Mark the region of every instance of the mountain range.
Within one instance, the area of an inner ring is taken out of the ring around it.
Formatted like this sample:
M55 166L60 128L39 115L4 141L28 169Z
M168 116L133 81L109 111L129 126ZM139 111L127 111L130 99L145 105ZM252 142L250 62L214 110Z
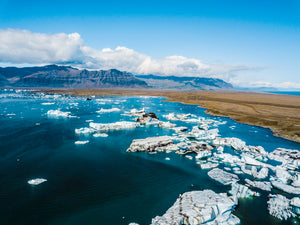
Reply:
M21 68L13 67L0 67L0 87L33 87L56 88L144 88L167 89L196 90L228 90L233 89L232 85L220 79L211 78L191 77L162 76L150 75L134 75L130 73L121 71L115 69L92 71L84 69L79 69L69 66L47 65L48 66L34 67L25 67Z

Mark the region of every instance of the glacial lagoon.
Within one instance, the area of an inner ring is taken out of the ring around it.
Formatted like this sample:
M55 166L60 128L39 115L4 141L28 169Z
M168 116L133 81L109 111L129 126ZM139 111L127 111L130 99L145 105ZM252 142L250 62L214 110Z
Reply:
M167 102L160 97L116 96L94 96L90 102L83 97L53 94L34 93L24 90L16 90L2 89L0 93L0 162L1 180L0 193L1 199L0 224L127 224L131 223L150 224L153 218L164 215L168 209L172 207L179 195L191 191L211 190L216 193L233 193L237 188L236 183L243 185L260 196L240 196L232 214L240 220L241 224L299 224L300 220L295 211L297 207L293 206L289 200L298 197L299 166L288 163L282 169L280 159L270 153L279 148L300 150L300 144L273 136L270 130L238 123L228 118L211 116L204 113L205 109L192 105ZM179 150L143 152L127 151L135 139L143 138L168 136ZM177 153L190 147L183 144L194 141L214 145L211 156L199 157L194 153L186 155ZM136 114L142 110L147 113L152 112L158 117L160 122L152 120L140 125L134 120L141 115ZM239 181L225 185L218 181L220 170L238 177ZM254 187L252 182L273 182L266 190ZM258 149L254 146L261 146L267 154L252 153ZM268 174L261 173L261 177L256 177L263 167L268 167ZM227 145L223 138L238 138L229 140L240 140ZM236 162L227 159L227 164L220 159L227 155ZM283 196L288 200L281 204L277 195ZM276 201L280 207L267 207ZM294 194L286 193L292 186ZM288 214L288 220L278 218ZM186 131L182 131L176 127L186 127Z

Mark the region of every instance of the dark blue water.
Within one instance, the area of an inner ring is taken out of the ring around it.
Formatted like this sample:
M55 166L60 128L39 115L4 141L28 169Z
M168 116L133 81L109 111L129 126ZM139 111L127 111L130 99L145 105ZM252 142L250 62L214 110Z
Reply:
M5 90L0 90L0 97L0 216L0 224L61 224L65 225L94 224L114 225L135 222L141 224L149 224L155 215L162 215L174 202L180 193L193 190L211 189L218 193L227 191L229 187L217 183L208 178L206 170L201 170L194 160L190 160L185 157L171 153L148 154L144 153L125 153L133 139L164 135L172 135L174 131L151 126L128 130L111 131L106 138L100 137L96 138L91 135L75 135L75 128L88 127L86 120L93 120L99 122L133 121L133 118L122 114L134 108L139 109L144 107L147 112L155 112L161 119L166 121L162 116L171 112L180 113L191 113L221 121L227 121L227 124L218 126L222 137L236 137L240 138L250 145L261 145L268 151L272 151L278 147L294 149L300 149L300 144L276 137L267 129L237 123L227 118L210 116L205 114L203 109L196 106L177 103L163 102L163 98L149 97L129 97L125 96L113 97L95 97L99 100L88 101L83 97L75 97L59 95L34 94ZM243 224L291 224L291 221L283 222L276 219L268 214L266 206L268 193L261 191L262 196L249 200L241 200L234 213L240 218ZM51 118L47 117L47 110L70 111L74 118ZM27 180L39 177L47 179L45 183L35 186L28 185ZM120 112L100 114L96 112L100 109L113 107L121 108ZM74 142L79 140L89 140L88 144L75 146ZM178 125L184 125L190 128L196 124L177 122ZM46 102L55 104L49 105L41 105ZM166 156L172 160L166 161ZM230 129L234 125L236 129Z

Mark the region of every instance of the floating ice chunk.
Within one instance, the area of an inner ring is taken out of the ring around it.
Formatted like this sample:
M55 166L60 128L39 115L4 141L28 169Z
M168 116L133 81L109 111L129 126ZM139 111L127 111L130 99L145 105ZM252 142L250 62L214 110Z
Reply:
M261 162L255 159L248 155L244 154L240 155L242 156L242 162L243 162L249 165L259 166L263 166L264 164Z
M83 128L75 129L75 133L78 134L88 134L96 132L94 131L96 130L86 127Z
M166 157L165 160L169 161L171 159L168 157Z
M67 117L75 117L70 115L72 114L69 112L63 112L59 110L50 110L47 112L47 116L50 118L54 118Z
M212 140L219 136L219 130L217 128L209 130L207 130L199 129L198 126L194 126L191 132L189 132L189 137L194 138L200 140Z
M163 115L163 118L164 116L167 120L171 120L172 122L172 120L174 121L178 120L177 116L176 118L174 113L170 113L166 115Z
M269 172L268 168L264 167L256 174L258 175L254 176L259 179L265 179L268 175L268 170Z
M43 102L45 103L41 103L41 105L52 105L56 103L53 102Z
M129 223L129 225L140 225L137 223L131 222L133 223Z
M130 116L140 116L144 114L145 114L145 109L143 108L142 110L132 109L130 112Z
M108 137L108 134L104 133L97 133L92 136L94 137Z
M173 130L177 133L179 133L187 131L187 127L184 127L180 126L182 127L174 127Z
M166 213L162 216L158 216L152 219L151 225L174 225L187 224L194 225L198 224L215 225L215 224L222 225L232 225L239 224L240 220L235 216L231 213L237 203L236 199L229 197L225 194L217 194L210 190L205 190L203 191L194 191L185 193L178 198L171 208L168 209Z
M211 156L212 155L211 151L205 150L203 151L198 152L198 153L195 158L198 159L206 158Z
M76 141L75 144L77 145L81 145L89 143L89 140L85 141Z
M271 191L272 187L271 183L269 182L252 181L248 179L245 179L245 182L251 186L267 191Z
M170 151L174 151L178 150L178 148L173 142L169 136L160 136L158 137L151 137L144 139L137 139L133 140L130 146L127 150L127 152L139 152L143 151L150 152Z
M94 123L92 122L88 125L92 128L96 130L103 131L113 130L130 129L135 128L139 125L138 124L134 122L120 121L122 122L108 123Z
M300 194L300 189L299 187L295 187L291 185L285 184L276 180L272 180L271 182L274 187L287 193L294 194Z
M238 150L243 150L246 145L245 142L239 139L234 137L230 138L225 138L217 137L213 142L213 144L223 146L230 146L235 149Z
M121 110L118 108L105 109L101 108L98 112L97 110L97 113L107 113L114 112L118 112Z
M290 203L293 208L293 212L294 212L299 215L300 215L300 199L299 197L296 197L292 198Z
M278 148L273 151L274 152L269 153L269 158L283 163L284 165L289 163L294 165L296 167L300 166L300 152L299 150L295 150L280 148Z
M202 164L200 165L201 169L208 169L215 168L220 164L216 163L208 162L204 164Z
M218 168L215 168L208 172L208 176L217 181L225 185L226 185L230 184L239 180L238 176L235 174L229 173Z
M292 177L290 173L283 167L279 166L278 165L275 169L277 180L285 184L291 179L292 179Z
M47 181L47 179L39 178L35 178L37 179L32 179L28 181L28 184L34 185L38 185L42 183Z
M177 125L169 122L170 121L167 122L159 121L158 126L162 128L173 128Z
M286 220L291 217L294 217L295 215L292 211L292 207L290 204L290 200L285 197L281 195L269 195L268 208L269 214L281 220Z
M247 186L236 183L238 182L234 182L230 185L232 185L232 187L230 191L228 192L232 195L237 197L238 198L248 198L254 196L259 196L259 193L253 191L248 188Z
M295 172L297 173L292 177L292 185L296 187L300 187L300 173L299 172Z
M193 159L193 157L189 155L185 155L185 157L191 160Z
M87 120L84 122L93 122L93 120Z

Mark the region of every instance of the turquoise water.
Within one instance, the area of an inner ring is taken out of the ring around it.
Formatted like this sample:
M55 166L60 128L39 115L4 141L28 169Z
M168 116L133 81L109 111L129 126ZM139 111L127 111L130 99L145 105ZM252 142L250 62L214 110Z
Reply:
M125 153L133 139L165 135L172 135L174 131L153 126L108 132L108 137L104 138L100 137L96 138L91 135L75 135L75 128L88 127L89 120L100 123L123 121L134 121L132 117L122 114L134 108L156 113L162 121L167 121L162 116L172 112L179 113L191 113L227 123L218 127L222 137L237 137L245 141L249 145L261 145L269 152L278 147L300 150L300 144L276 137L267 129L240 124L227 118L210 116L205 114L203 109L196 106L177 103L164 102L163 98L155 97L100 96L92 101L88 101L83 97L75 97L63 95L39 94L32 94L25 91L0 90L0 177L1 181L0 192L1 203L0 207L0 224L60 224L64 225L83 224L102 224L106 225L127 224L131 222L142 224L149 224L155 215L161 215L173 204L180 193L193 190L211 189L216 192L225 192L230 188L214 182L207 175L208 170L201 170L194 160L172 153L147 154L143 153ZM267 211L267 192L260 191L261 196L250 200L240 200L234 214L238 216L243 224L292 224L291 220L284 222L269 215ZM47 111L56 109L71 112L72 118L48 118ZM26 181L39 177L49 180L37 186L30 186ZM108 109L113 107L120 108L120 112L100 114L96 112L102 108ZM184 125L190 129L197 124L172 121L178 125ZM80 140L90 140L86 145L75 145L74 142ZM273 193L285 194L274 189ZM41 103L54 103L51 105L45 105ZM166 161L166 156L172 160Z
M300 91L273 91L271 92L267 92L270 93L278 94L291 95L298 95L299 96L300 95Z

